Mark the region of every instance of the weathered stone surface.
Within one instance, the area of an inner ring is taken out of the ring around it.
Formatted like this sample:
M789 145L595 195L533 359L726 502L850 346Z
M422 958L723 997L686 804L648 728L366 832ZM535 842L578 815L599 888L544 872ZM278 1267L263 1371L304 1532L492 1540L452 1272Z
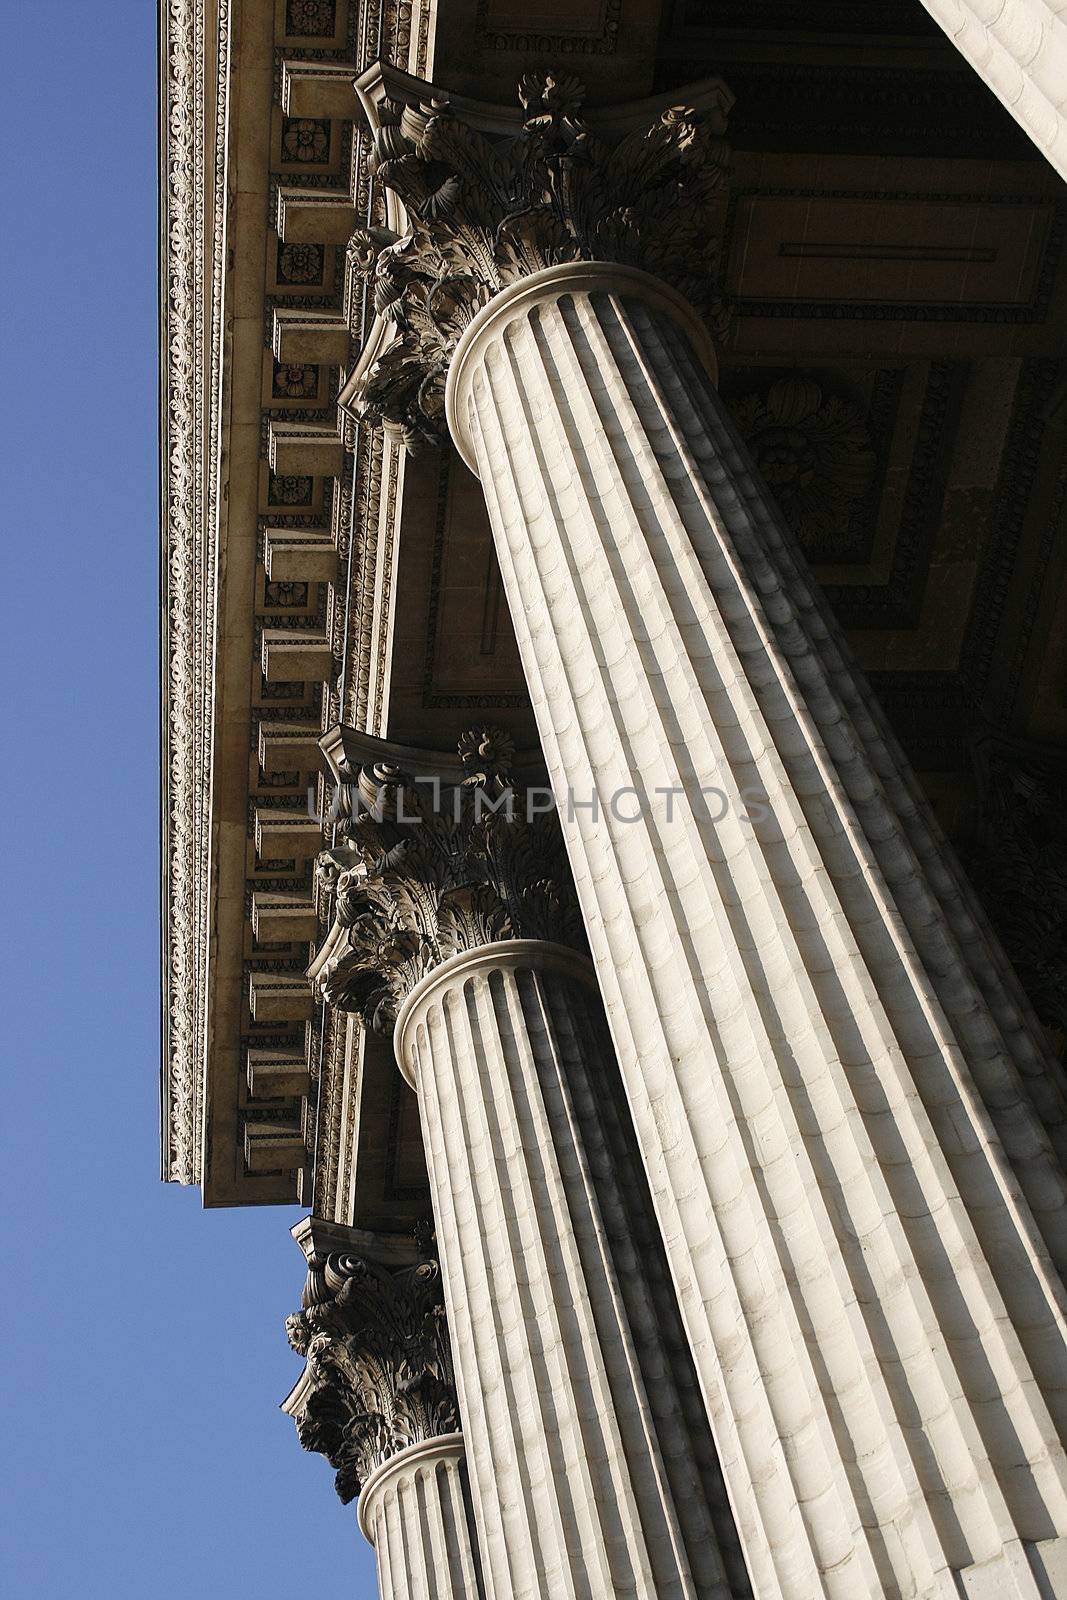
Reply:
M381 1600L485 1600L474 1528L471 1518L463 1436L454 1432L414 1445L388 1460L363 1489L358 1508L360 1525L375 1551Z
M1067 24L1058 0L925 0L921 0L966 59L1017 120L1060 175L1067 178L1067 118L1063 83L1067 80Z
M538 940L508 940L458 954L423 978L403 1006L396 1032L398 1060L419 1096L471 1477L487 1591L495 1600L562 1595L629 1596L641 1600L741 1600L752 1593L678 1311L593 974L585 956Z

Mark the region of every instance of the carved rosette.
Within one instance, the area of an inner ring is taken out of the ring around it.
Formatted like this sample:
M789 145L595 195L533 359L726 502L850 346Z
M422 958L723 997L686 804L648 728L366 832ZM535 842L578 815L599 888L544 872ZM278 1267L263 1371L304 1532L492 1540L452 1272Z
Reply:
M460 1426L438 1263L431 1259L397 1270L342 1252L311 1255L302 1311L286 1319L290 1346L306 1358L305 1372L283 1408L293 1417L304 1449L325 1455L336 1471L336 1490L343 1503L349 1504L375 1469L409 1446L458 1431Z
M334 924L308 974L317 992L332 1006L360 1014L367 1025L382 1032L391 1029L404 1000L421 978L450 956L509 938L540 939L584 949L583 929L550 790L516 789L507 781L512 749L506 735L474 729L459 742L466 778L451 786L415 782L407 775L385 767L360 776L360 803L338 828L346 843L319 856L319 881L334 894ZM376 784L375 809L365 810L368 777Z
M518 136L492 138L468 126L444 100L412 106L388 99L381 103L371 165L384 185L404 203L408 230L401 235L384 228L359 229L349 245L349 260L372 284L374 310L397 330L395 339L364 376L355 404L363 417L397 427L409 446L445 438L444 395L448 364L460 337L481 307L503 288L543 268L586 259L625 263L662 277L695 304L714 329L724 324L724 310L718 287L718 243L713 206L725 184L729 160L724 111L672 106L654 122L611 143L594 132L582 116L583 88L575 78L533 73L523 76L518 93L525 116Z
M765 394L749 394L732 407L734 418L750 447L764 479L774 493L794 532L805 547L840 532L855 509L865 501L875 480L877 458L863 413L853 402L826 394L818 383L798 375L775 382Z

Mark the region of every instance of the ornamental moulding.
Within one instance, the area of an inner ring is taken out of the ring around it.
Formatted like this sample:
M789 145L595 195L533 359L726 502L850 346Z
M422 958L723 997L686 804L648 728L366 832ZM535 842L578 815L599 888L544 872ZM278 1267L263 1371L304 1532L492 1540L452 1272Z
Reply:
M723 136L730 96L718 79L696 87L685 105L648 102L627 113L583 114L583 87L575 77L530 72L519 81L520 119L511 119L490 109L448 98L434 87L378 67L356 81L374 131L370 165L390 196L390 227L360 228L349 243L349 262L369 280L379 329L342 400L359 417L396 428L409 448L445 438L444 393L449 361L464 330L494 294L538 270L571 262L597 260L636 266L666 281L695 305L713 331L722 331L727 316L719 285L719 220L729 167L729 149Z
M302 1447L325 1456L335 1470L337 1495L347 1505L378 1466L410 1446L460 1430L439 1264L431 1258L397 1270L343 1251L310 1254L302 1310L285 1321L290 1346L307 1360L303 1375L281 1408L293 1417Z
M404 1000L422 977L455 954L512 938L537 939L584 948L582 926L551 791L514 789L508 780L513 752L509 737L493 730L472 730L459 741L464 777L452 784L417 782L406 772L381 767L361 772L356 798L337 827L344 844L319 855L317 867L320 886L334 897L334 923L308 974L317 993L330 1005L359 1014L376 1031L390 1031Z
M876 475L877 459L864 414L854 402L825 392L820 384L799 374L773 383L766 393L751 393L733 404L731 410L763 476L802 545L839 534L847 525L848 518L870 493Z
M218 510L218 455L207 442L215 438L220 387L223 272L222 252L231 0L167 0L160 13L163 64L160 192L163 212L160 299L163 330L161 433L163 461L164 705L164 864L166 888L162 1166L163 1178L190 1184L200 1179L203 1130L211 735L213 700L211 648Z

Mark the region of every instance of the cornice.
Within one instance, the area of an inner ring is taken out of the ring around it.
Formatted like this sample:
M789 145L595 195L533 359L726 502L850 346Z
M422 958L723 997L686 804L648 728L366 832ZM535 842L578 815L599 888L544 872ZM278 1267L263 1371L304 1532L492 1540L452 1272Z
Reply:
M246 205L249 181L262 178L307 192L305 176L285 169L272 143L261 172L259 149L238 109L248 91L262 100L263 43L273 42L276 105L288 64L350 83L353 64L381 53L421 73L432 64L434 0L357 0L336 6L337 25L325 48L285 35L285 9L268 0L160 0L160 334L162 794L162 970L161 1167L164 1180L203 1184L207 1204L285 1198L283 1182L262 1163L250 1169L247 1145L232 1156L234 1109L244 1092L233 1070L233 1036L220 1036L214 1022L251 983L244 956L220 901L221 885L232 885L238 851L219 819L245 780L221 731L232 715L234 622L242 627L249 518L263 519L245 457L238 463L230 440L231 411L246 421L249 359L239 333L248 263L260 225ZM364 705L377 680L369 669L379 605L378 564L364 539L342 585L329 573L313 573L327 615L320 620L331 655L320 727L339 716L336 663L353 658L350 699ZM297 429L270 425L324 421L302 403L291 413L267 399L261 417L272 452L285 450L288 474L306 474L318 487L305 518L283 503L277 515L286 531L314 526L344 562L353 536L352 478L324 470L322 442L334 443L333 427ZM383 477L381 443L365 432L357 447L356 516L380 523L387 552L398 510L396 448ZM253 652L263 641L262 677L279 676L305 622L283 611L276 619L253 593ZM326 1017L326 1038L309 1037L304 1049L330 1080L348 1028ZM313 306L330 309L343 329L341 280L331 267ZM353 157L352 200L363 216L370 205L365 152ZM285 1116L307 1129L309 1108L254 1108L264 1126ZM300 715L315 714L319 680L308 677ZM325 1092L326 1144L331 1148L337 1096ZM270 791L259 802L264 814L285 810L286 800ZM317 381L324 393L328 363L313 353ZM285 291L285 308L301 309L300 293ZM341 104L326 113L338 124L347 122ZM337 186L337 207L349 208L349 196ZM270 714L284 719L290 707L270 705ZM286 880L271 879L274 890L297 888ZM348 176L342 165L320 184ZM362 605L345 593L352 578ZM243 173L239 194L236 173L239 149Z
M203 1114L213 653L214 643L219 386L224 244L223 220L231 0L166 0L161 9L160 160L161 486L162 560L163 793L162 797L163 949L162 1177L192 1183L200 1176Z

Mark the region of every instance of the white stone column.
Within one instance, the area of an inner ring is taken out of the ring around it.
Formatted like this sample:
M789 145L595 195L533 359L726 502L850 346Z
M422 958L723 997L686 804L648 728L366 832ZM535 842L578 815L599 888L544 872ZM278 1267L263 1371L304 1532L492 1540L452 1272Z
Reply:
M588 262L544 269L502 291L475 316L450 363L447 403L452 436L484 485L504 580L599 976L683 1314L759 1600L904 1596L1001 1600L1067 1595L1064 1297L1065 1222L1064 1101L1021 997L708 378L709 344L694 313L672 289L634 269ZM472 1086L457 1080L473 1154L468 1183L477 1193L492 1152L516 1148L475 1109L477 1069L492 1020L485 990L407 1019L434 1071L417 1064L421 1093L443 1072L450 1036ZM479 1241L473 1209L460 1220L485 1273L526 1264L528 1234L500 1209ZM462 1385L472 1412L503 1380L467 1367ZM443 1108L429 1119L435 1168L445 1162ZM561 1331L557 1361L582 1348L574 1328ZM490 1295L505 1335L515 1321Z
M361 1529L374 1548L381 1600L482 1600L477 1561L471 1542L463 1438L458 1432L417 1442L384 1462L365 1482L357 1505Z
M1060 175L1067 179L1067 0L921 0L971 66L1017 120Z
M419 1096L481 1557L487 1594L494 1600L607 1600L615 1595L651 1600L718 1599L751 1594L647 1199L640 1161L617 1089L617 1071L589 961L570 950L536 940L511 939L457 954L419 980L401 1009L396 1026L397 1057Z

